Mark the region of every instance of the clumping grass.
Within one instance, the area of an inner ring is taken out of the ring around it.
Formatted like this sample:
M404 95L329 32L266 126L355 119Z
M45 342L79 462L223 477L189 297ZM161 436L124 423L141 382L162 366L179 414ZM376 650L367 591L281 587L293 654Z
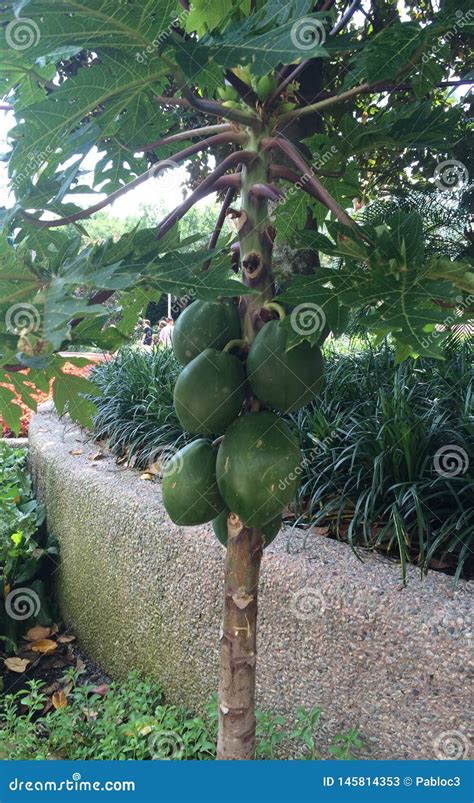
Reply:
M292 417L301 433L305 457L299 494L299 523L330 524L333 534L348 540L352 546L362 545L398 556L404 573L406 562L415 562L425 570L431 566L454 572L456 579L471 572L474 535L474 498L472 404L472 353L466 344L447 353L445 361L425 359L395 365L393 353L387 346L375 351L369 348L351 355L328 353L325 388L317 402ZM446 458L435 456L445 446Z
M186 439L175 413L173 405L173 390L180 368L171 350L158 348L150 351L139 348L127 348L120 351L116 357L97 366L94 370L92 378L102 391L102 395L94 399L98 410L94 420L94 437L99 440L106 439L112 452L119 457L126 457L127 463L145 468L166 446L180 447L185 444Z
M202 716L197 716L182 706L173 706L165 701L161 687L153 681L141 678L138 672L132 672L124 683L112 682L109 687L96 689L89 685L80 685L78 672L71 668L63 679L67 693L62 697L62 706L43 714L48 698L43 694L41 681L30 680L26 689L5 696L0 704L0 759L117 760L131 759L214 760L217 734L217 700L211 700ZM289 724L286 718L268 713L257 712L257 759L271 759L277 757L284 744L301 759L321 758L315 747L316 732L321 720L321 711L315 708L310 711L299 708L294 723ZM353 728L335 735L333 743L327 746L327 757L345 760L355 758L364 745L357 731Z
M331 535L347 540L351 545L380 550L401 560L403 576L407 562L452 572L456 579L472 575L474 528L474 461L472 415L472 352L468 343L455 345L446 352L446 360L420 359L395 365L393 351L387 344L375 349L359 340L349 345L336 343L326 348L326 380L324 390L315 402L289 418L299 430L304 457L296 509L298 525L329 525ZM179 448L193 437L183 432L173 409L173 387L180 369L170 350L125 349L113 360L95 367L94 378L104 394L97 399L98 412L94 426L94 437L107 439L112 452L138 467L144 467L165 447ZM457 473L436 471L435 456L439 449L452 446L461 470Z

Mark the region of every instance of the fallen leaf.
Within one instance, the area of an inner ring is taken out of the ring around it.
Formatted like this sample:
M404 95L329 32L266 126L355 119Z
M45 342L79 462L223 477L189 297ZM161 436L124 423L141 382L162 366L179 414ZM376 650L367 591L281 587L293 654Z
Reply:
M71 450L69 453L74 456L82 455L84 452L84 450L82 449L74 449L76 450Z
M145 472L140 475L140 479L145 480L149 480L153 479L153 475L152 474L148 472Z
M96 453L88 456L88 460L93 461L98 461L106 457L106 455L102 452L98 452Z
M51 634L51 628L38 625L31 628L26 632L25 637L28 641L36 641L48 638Z
M23 673L26 669L30 662L29 660L16 657L12 657L10 658L4 659L4 663L7 669L10 671L18 673Z
M82 711L88 721L97 719L98 715L98 712L93 710L94 709L87 708L83 708Z
M311 528L311 532L312 532L317 535L322 536L328 536L330 532L329 527L320 526L316 526Z
M139 734L143 736L149 735L153 730L153 727L150 725L145 725L139 730Z
M100 696L106 696L109 692L110 691L110 687L106 684L101 684L91 689L91 693L96 694Z
M63 644L69 643L76 640L76 636L72 635L63 634L57 638L57 642Z
M52 705L56 709L64 708L68 706L68 701L66 695L63 690L54 693L51 698Z
M31 649L33 652L37 652L47 654L54 652L57 648L57 643L50 639L42 639L32 644Z
M76 671L80 673L83 673L86 669L86 664L81 658L77 658L76 663Z

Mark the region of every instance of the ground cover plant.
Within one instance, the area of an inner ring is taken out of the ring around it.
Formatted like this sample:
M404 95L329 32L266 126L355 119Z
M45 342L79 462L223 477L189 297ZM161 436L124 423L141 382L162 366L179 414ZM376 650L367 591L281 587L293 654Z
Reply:
M463 94L472 13L466 2L444 0L435 8L420 2L397 8L378 1L359 14L360 2L293 0L283 5L277 0L230 0L209 12L200 2L116 3L111 0L26 0L5 3L0 14L3 105L16 116L7 158L15 204L3 214L5 232L0 277L2 324L0 347L6 380L14 376L27 404L25 381L52 384L56 409L89 426L96 409L90 397L100 392L87 378L66 376L58 352L64 344L90 344L112 351L128 340L145 305L160 293L197 298L179 318L174 343L181 369L175 393L177 415L190 414L192 433L200 436L175 453L163 480L163 500L172 520L185 526L209 521L229 509L219 693L218 759L252 759L255 754L255 693L257 590L267 524L277 518L296 492L302 458L296 431L280 417L302 407L301 384L311 397L318 393L323 379L322 345L328 334L341 335L355 315L363 314L364 330L379 338L392 334L397 362L422 356L442 357L442 335L454 319L462 327L473 317L474 273L468 247L454 259L433 251L419 211L399 209L377 225L352 211L407 184L435 185L441 192L465 190L468 179L467 104ZM125 193L176 164L189 162L190 186L188 196L156 225L129 231L119 239L83 247L84 221ZM200 199L217 191L223 203L210 239L197 232L184 237L178 223ZM278 240L304 253L304 266L279 293L273 278L273 246ZM107 196L85 210L79 202L83 194L99 191ZM218 410L219 439L209 439L209 418ZM222 231L226 217L233 223L234 243ZM104 305L119 290L119 311ZM94 170L84 171L84 159L97 154Z
M50 577L56 566L57 547L54 537L48 535L44 528L44 508L34 497L30 478L26 470L26 450L13 448L0 442L0 586L1 590L0 613L0 642L6 655L14 653L22 632L36 621L46 624L51 623L51 590Z
M175 706L166 701L160 685L132 671L125 681L96 686L81 681L80 673L71 668L63 678L63 689L53 695L53 706L45 691L45 684L37 680L29 680L26 687L4 696L0 703L0 758L22 760L34 759L95 760L212 760L216 757L217 699L209 702L203 715L198 716L182 706ZM262 759L275 759L283 745L301 759L323 758L316 749L315 737L322 717L320 709L307 710L299 708L293 720L267 712L257 711L257 758ZM333 742L326 747L326 757L344 760L355 758L363 747L363 742L355 728L336 734Z

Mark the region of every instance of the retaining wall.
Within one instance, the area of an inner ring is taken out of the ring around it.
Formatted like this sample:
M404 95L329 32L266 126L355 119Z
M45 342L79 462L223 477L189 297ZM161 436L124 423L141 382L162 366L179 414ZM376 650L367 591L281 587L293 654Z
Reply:
M456 591L451 578L433 571L422 581L416 568L409 568L407 587L401 588L399 566L379 557L364 554L362 563L346 545L312 534L303 549L302 536L283 531L265 552L262 568L259 620L258 707L289 716L299 705L323 709L320 748L327 755L327 743L340 728L357 727L366 745L366 758L414 759L444 757L453 740L463 757L467 755L467 712L469 708L469 620L473 583L462 583ZM83 649L113 676L123 677L134 667L158 679L169 699L198 710L216 689L224 552L208 526L182 529L170 523L163 508L159 483L142 480L138 472L121 468L110 458L90 460L97 450L68 419L62 424L45 404L30 425L30 463L38 495L46 503L49 529L59 537L61 553L59 596L64 619L73 626Z

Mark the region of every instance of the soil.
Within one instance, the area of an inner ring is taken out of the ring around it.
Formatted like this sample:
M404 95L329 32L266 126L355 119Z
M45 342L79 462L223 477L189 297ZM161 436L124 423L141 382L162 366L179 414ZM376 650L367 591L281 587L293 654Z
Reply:
M27 687L28 681L32 680L41 681L44 685L41 691L50 698L66 686L66 682L63 677L68 669L73 668L81 672L79 683L100 687L108 686L111 680L96 663L78 649L74 635L69 630L57 630L47 636L48 641L53 641L57 645L53 652L43 653L35 651L35 646L41 646L41 640L31 641L22 638L17 657L31 662L22 673L10 671L5 664L4 659L0 660L0 687L3 694L13 693ZM52 706L51 702L46 704L43 714ZM56 630L54 625L51 630Z

